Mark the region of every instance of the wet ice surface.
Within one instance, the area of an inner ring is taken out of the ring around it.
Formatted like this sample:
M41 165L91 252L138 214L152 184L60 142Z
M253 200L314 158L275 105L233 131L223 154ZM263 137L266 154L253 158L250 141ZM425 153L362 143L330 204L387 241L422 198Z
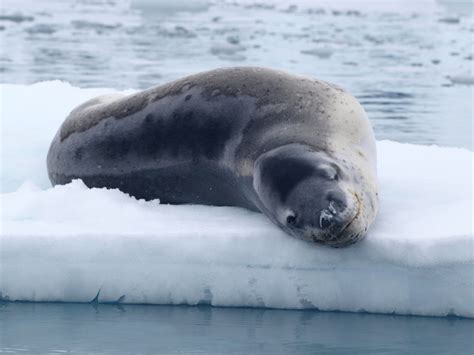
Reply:
M0 352L35 353L57 354L66 352L75 354L110 353L156 354L161 353L247 354L365 354L469 354L473 349L472 335L474 324L472 320L449 318L430 318L320 312L213 308L204 306L190 307L109 305L8 303L0 306L0 327L2 331Z
M154 1L146 0L114 1L4 0L0 22L0 38L3 48L0 58L2 74L1 81L5 83L30 83L42 80L61 79L80 87L145 88L200 71L222 66L255 65L274 67L338 83L356 95L369 114L378 138L417 143L472 147L473 30L472 7L469 2L450 4L445 1L400 1L383 4L373 2L325 1L272 2L268 1Z

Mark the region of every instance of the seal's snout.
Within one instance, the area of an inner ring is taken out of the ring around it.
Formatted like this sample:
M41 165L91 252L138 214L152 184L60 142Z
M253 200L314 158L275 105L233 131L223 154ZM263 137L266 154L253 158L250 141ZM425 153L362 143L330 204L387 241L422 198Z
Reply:
M328 201L327 207L323 209L319 212L319 227L322 229L334 229L338 227L338 226L342 227L344 223L344 217L347 213L347 204L343 195L339 193L329 192L326 200Z
M347 216L349 213L346 209L340 210L336 208L334 203L330 202L327 209L322 210L319 214L318 221L318 226L321 231L324 232L324 239L335 239L342 231L346 225Z
M347 204L337 204L332 201L329 201L328 208L320 212L320 222L322 234L320 238L316 238L315 241L334 247L343 247L354 243L363 237L362 233L357 231L357 227L353 227L354 224L360 213L361 207L359 199L356 194L352 195Z
M331 202L330 201L328 208L321 211L319 215L319 227L322 229L329 229L330 226L336 222L338 215L337 211L334 206L335 205Z
M360 235L352 227L353 223L359 215L360 207L359 200L355 194L350 193L346 193L342 190L332 189L321 199L310 199L313 209L303 204L303 208L292 208L288 210L284 216L285 226L293 235L306 240L334 247L343 247L352 244L359 239Z

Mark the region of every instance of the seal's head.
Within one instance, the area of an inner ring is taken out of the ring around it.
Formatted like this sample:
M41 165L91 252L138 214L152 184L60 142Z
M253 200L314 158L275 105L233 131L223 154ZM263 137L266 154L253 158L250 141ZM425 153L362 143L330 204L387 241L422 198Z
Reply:
M376 213L376 192L374 187L352 167L335 159L324 151L316 151L301 145L288 145L270 151L259 157L255 164L254 187L259 197L263 210L273 221L290 234L298 238L334 247L342 247L350 245L363 238Z

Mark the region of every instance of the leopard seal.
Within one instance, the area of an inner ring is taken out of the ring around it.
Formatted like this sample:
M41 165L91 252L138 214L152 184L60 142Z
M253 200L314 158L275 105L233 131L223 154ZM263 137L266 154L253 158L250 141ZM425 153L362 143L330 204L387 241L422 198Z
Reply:
M160 199L161 203L180 204L201 204L221 206L238 206L261 212L287 233L301 239L335 247L347 246L363 238L377 213L378 203L375 138L365 111L353 96L337 86L323 81L265 68L236 67L213 70L193 75L130 95L105 95L88 101L73 110L65 120L51 143L47 158L48 175L53 185L70 183L73 179L81 179L89 187L117 188L139 199Z

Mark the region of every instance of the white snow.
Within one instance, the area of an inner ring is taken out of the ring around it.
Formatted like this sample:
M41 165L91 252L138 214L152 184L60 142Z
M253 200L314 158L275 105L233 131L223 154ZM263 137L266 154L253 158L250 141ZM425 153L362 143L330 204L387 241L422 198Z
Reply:
M63 119L74 106L96 95L113 92L107 89L79 89L62 82L45 82L29 86L4 84L0 86L1 148L1 175L0 290L2 298L11 300L91 302L99 292L98 302L170 304L210 304L215 305L353 311L439 316L453 315L474 317L473 192L473 152L466 149L411 145L387 141L377 142L381 203L378 219L365 240L347 249L332 249L313 245L288 237L262 215L238 208L226 207L160 205L158 201L138 201L117 190L89 189L79 180L68 185L51 188L46 175L45 158L49 143Z

